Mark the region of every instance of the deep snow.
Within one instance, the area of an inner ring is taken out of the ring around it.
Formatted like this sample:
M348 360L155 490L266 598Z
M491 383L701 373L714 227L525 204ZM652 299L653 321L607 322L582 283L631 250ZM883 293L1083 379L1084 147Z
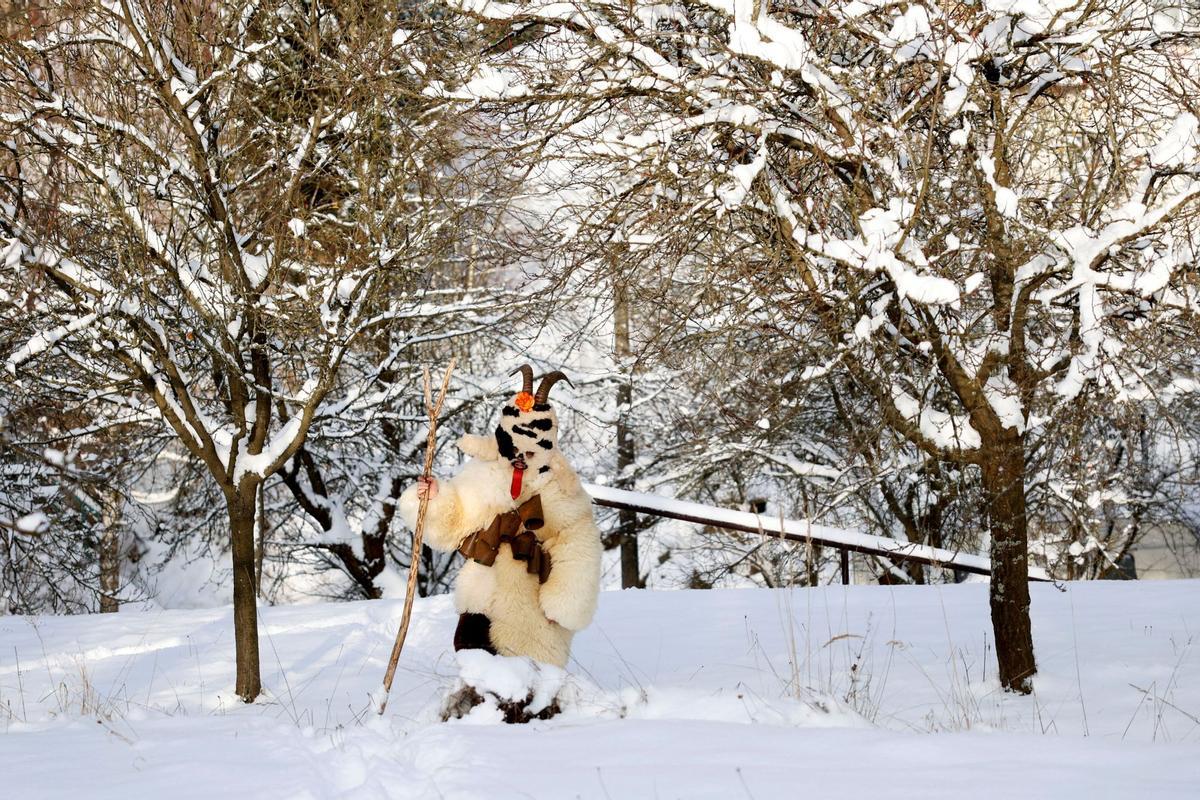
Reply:
M385 717L372 710L399 615L399 600L262 609L263 678L269 695L248 708L234 700L230 610L128 612L113 616L0 618L0 796L18 798L438 798L647 798L899 797L1010 798L1196 797L1200 786L1200 663L1193 638L1200 630L1200 581L1033 585L1035 639L1040 669L1032 698L1013 697L997 691L985 585L604 593L596 623L577 638L563 714L551 721L506 727L482 711L448 724L435 721L442 698L459 669L449 646L455 616L448 596L419 601Z

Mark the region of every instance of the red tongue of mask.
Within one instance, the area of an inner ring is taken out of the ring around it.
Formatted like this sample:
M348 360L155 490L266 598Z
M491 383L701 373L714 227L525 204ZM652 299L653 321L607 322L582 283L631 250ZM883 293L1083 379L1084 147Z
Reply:
M524 461L518 461L513 463L513 472L510 487L510 492L512 499L516 499L521 493L523 476L526 466Z

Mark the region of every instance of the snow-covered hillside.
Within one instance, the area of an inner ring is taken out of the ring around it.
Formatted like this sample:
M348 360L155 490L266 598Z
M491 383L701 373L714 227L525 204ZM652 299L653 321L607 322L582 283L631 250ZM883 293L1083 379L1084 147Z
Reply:
M4 798L502 798L717 798L832 797L1009 798L1196 797L1200 773L1200 582L1034 585L1034 631L1041 671L1032 698L1004 696L996 686L985 585L605 593L596 623L577 638L566 712L551 721L506 727L479 713L451 723L436 722L439 706L458 669L449 645L455 616L448 596L419 602L387 713L382 719L371 709L399 617L400 602L384 601L262 609L263 676L268 696L247 708L233 694L232 626L228 609L123 613L115 616L0 618L0 755Z

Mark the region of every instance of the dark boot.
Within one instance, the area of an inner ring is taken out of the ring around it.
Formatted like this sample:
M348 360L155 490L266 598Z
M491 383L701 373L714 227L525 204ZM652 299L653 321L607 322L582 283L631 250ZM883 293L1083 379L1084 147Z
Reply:
M493 655L498 654L490 640L490 620L485 614L477 613L462 613L453 638L454 650L482 649Z

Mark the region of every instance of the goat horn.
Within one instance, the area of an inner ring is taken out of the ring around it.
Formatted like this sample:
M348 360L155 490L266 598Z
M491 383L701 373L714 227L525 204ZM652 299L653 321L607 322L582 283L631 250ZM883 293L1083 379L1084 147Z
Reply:
M519 372L523 374L523 387L522 391L526 393L532 393L534 376L532 367L528 364L525 364L512 372L510 376L515 375Z
M537 390L535 397L535 402L539 404L546 403L551 388L558 380L563 380L573 387L573 383L569 379L562 371L554 371L545 375L542 379Z

